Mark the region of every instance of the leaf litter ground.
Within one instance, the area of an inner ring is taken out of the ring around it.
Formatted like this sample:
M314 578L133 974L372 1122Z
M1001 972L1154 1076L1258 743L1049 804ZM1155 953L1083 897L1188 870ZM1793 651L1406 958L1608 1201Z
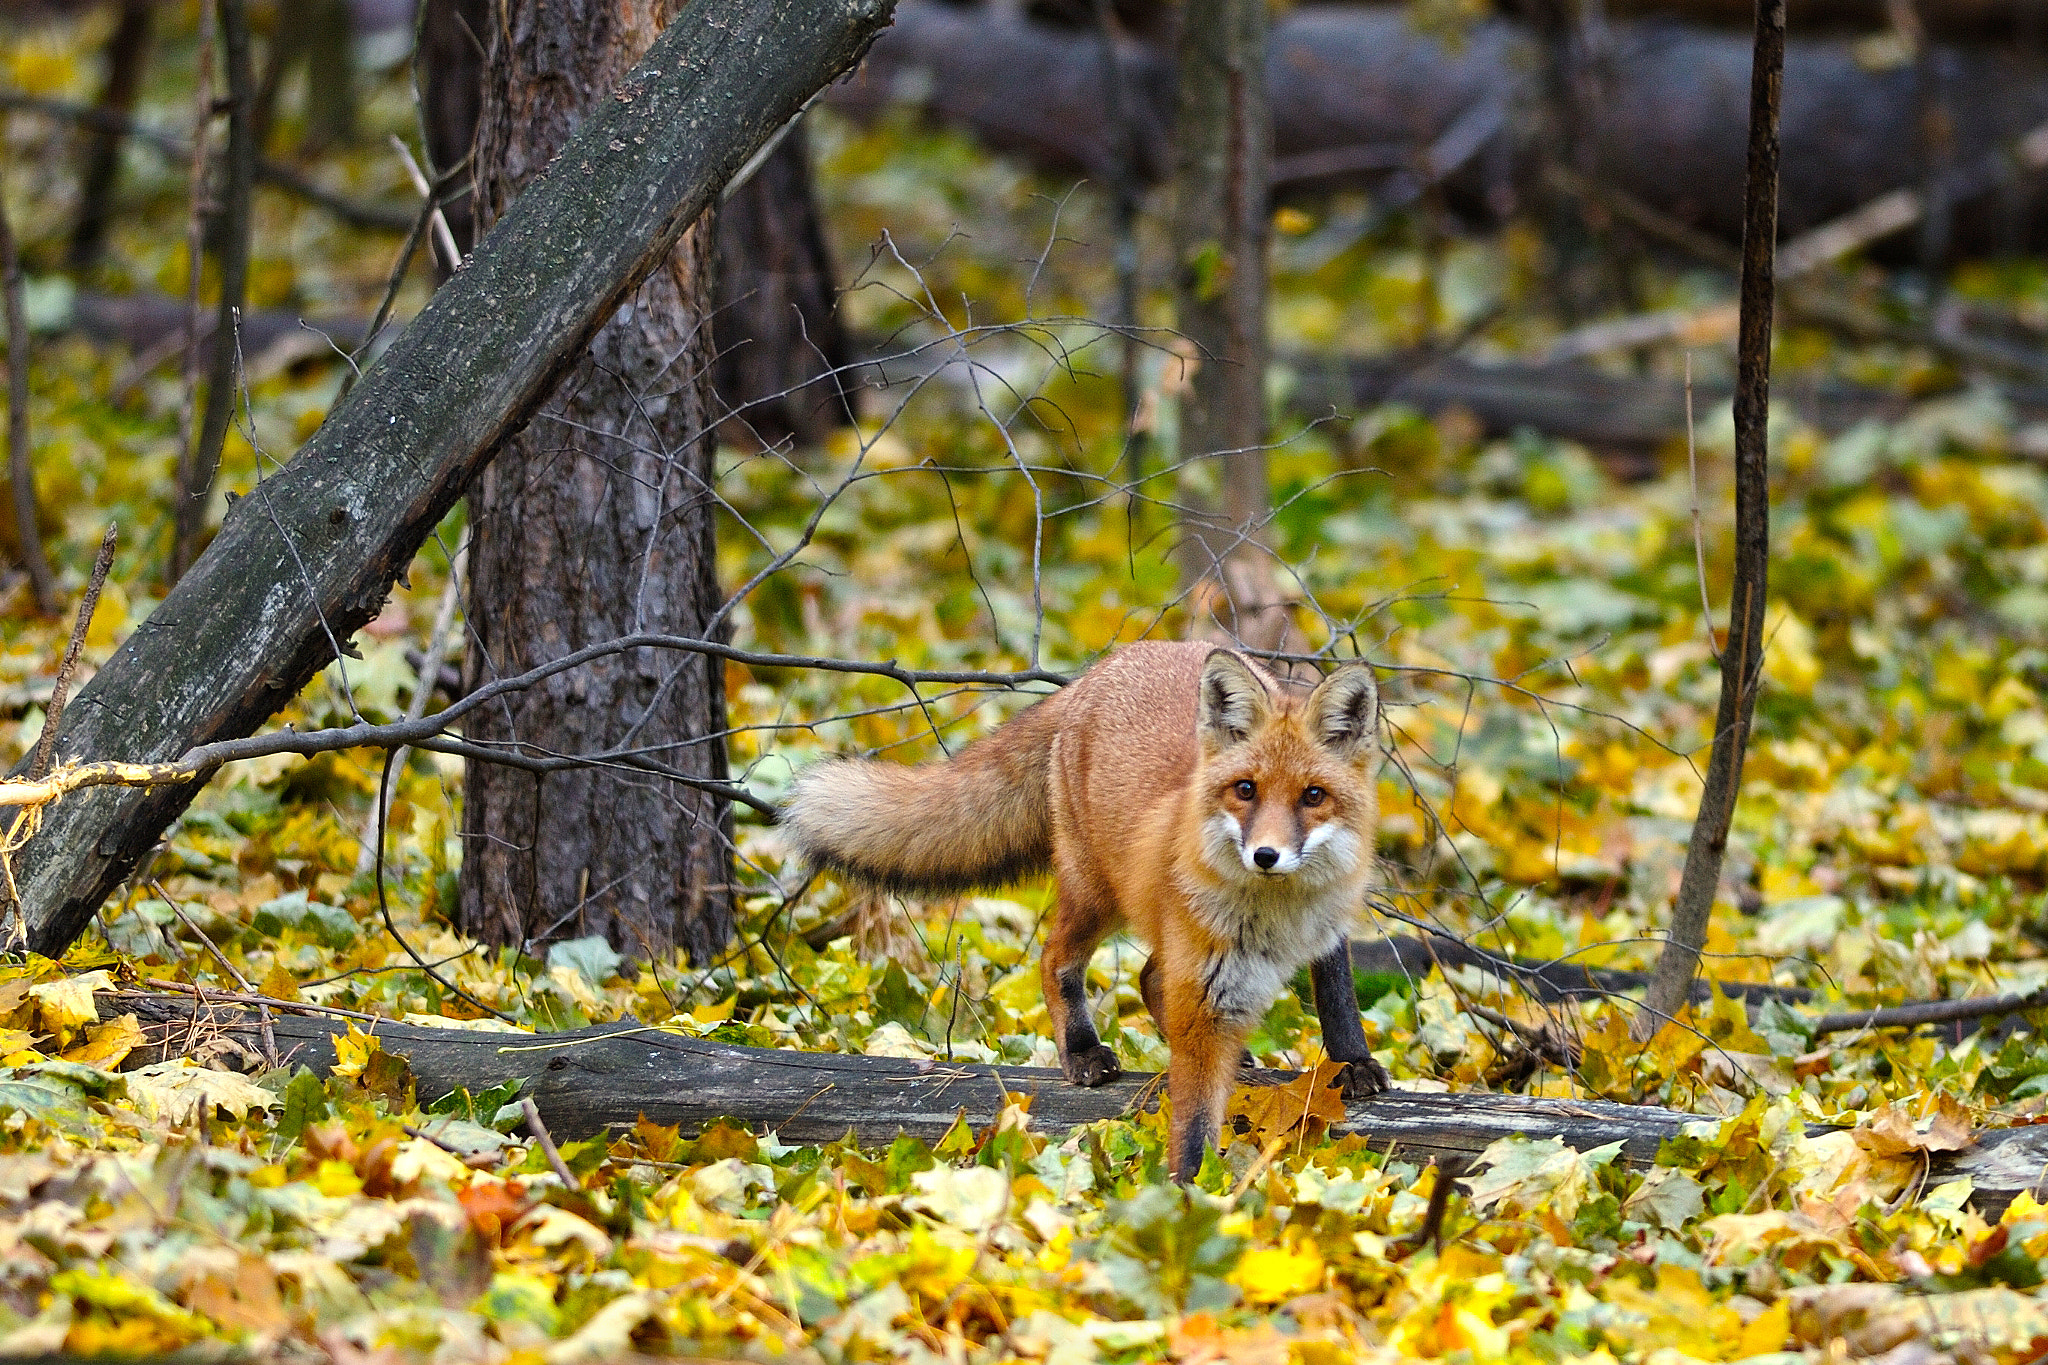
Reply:
M328 1079L218 1043L142 1068L118 987L167 978L451 1026L469 1017L384 930L366 863L376 756L246 764L215 781L140 879L65 958L0 968L0 1351L568 1362L656 1352L767 1359L1333 1362L1355 1358L1729 1359L1777 1354L2024 1361L2047 1345L2048 1211L2025 1196L1988 1224L1959 1185L1923 1187L1926 1156L2048 1109L2048 1050L2033 1031L1813 1037L1800 1010L1713 1002L1645 1045L1629 1041L1626 1002L1588 1001L1547 1013L1477 973L1362 982L1375 1049L1403 1086L1654 1100L1703 1116L1647 1173L1542 1142L1504 1142L1466 1179L1441 1243L1413 1244L1438 1175L1323 1132L1313 1085L1243 1092L1241 1134L1186 1193L1165 1185L1159 1121L1104 1122L1050 1141L1015 1107L993 1129L876 1149L792 1146L732 1124L691 1136L653 1126L561 1148L568 1181L519 1127L514 1094L418 1096L401 1061L352 1030ZM1467 417L1386 410L1290 427L1274 453L1276 550L1298 571L1306 631L1353 640L1384 667L1397 759L1382 787L1389 886L1369 931L1422 921L1520 955L1644 966L1676 879L1718 685L1693 556L1693 484L1675 447L1650 479L1621 484L1582 448L1530 436L1482 440ZM2048 727L2036 692L2048 683L2048 440L1988 390L1962 390L1835 436L1778 421L1769 673L1711 947L1721 980L1775 980L1854 1006L2048 983ZM1185 630L1166 502L1201 488L1202 470L1155 475L1134 503L1108 477L1122 454L1112 345L1083 319L1113 293L1103 206L941 133L823 121L815 131L840 259L868 263L844 307L861 334L958 348L957 328L1041 320L983 336L905 402L873 402L860 432L783 460L727 451L721 577L737 584L789 545L858 461L795 569L766 580L736 621L751 646L952 667L1078 666L1119 639ZM487 951L451 932L460 765L415 754L384 835L393 921L414 950L471 995L536 1031L630 1017L746 1044L1044 1065L1053 1058L1032 962L1049 888L911 907L800 884L771 828L742 825L749 923L725 962L630 964L597 939ZM1497 312L1476 349L1526 352L1548 337L1542 243L1516 231L1443 245L1340 199L1277 217L1275 326L1288 345L1380 352ZM55 334L39 339L33 419L54 552L76 588L107 518L130 531L86 656L102 661L154 600L179 395L168 369L121 387L127 358ZM970 692L907 700L892 683L731 668L735 768L770 797L806 759L851 746L923 758L989 728L1023 700ZM451 520L349 662L277 718L304 727L402 713L460 523ZM255 301L334 315L371 311L392 249L265 194ZM223 480L240 490L316 425L340 382L335 366L301 365L257 378ZM182 187L172 169L138 167L107 287L182 290ZM1945 378L1926 356L1794 332L1780 342L1780 391L1832 376L1933 393ZM0 738L15 755L34 743L61 632L16 604L0 632ZM60 240L72 191L60 140L14 121L6 189L34 256ZM1139 949L1112 942L1094 964L1101 1019L1128 1065L1166 1060L1135 991ZM38 94L89 95L90 27L44 29L8 52L9 80ZM1729 430L1720 415L1702 418L1700 488L1709 591L1726 582ZM1961 271L1952 287L2023 318L2048 314L2048 274L2029 264ZM1253 1044L1269 1065L1314 1068L1322 1052L1301 992L1280 1000ZM1171 455L1176 357L1164 344L1141 353L1154 471ZM1531 1071L1500 1017L1575 1037L1578 1069ZM361 150L322 163L356 194L403 194L392 158ZM371 92L365 124L408 133L412 117L396 77ZM1638 282L1654 305L1698 300L1712 281L1664 269ZM173 125L190 100L163 76L143 112ZM36 297L56 315L63 283L38 274Z

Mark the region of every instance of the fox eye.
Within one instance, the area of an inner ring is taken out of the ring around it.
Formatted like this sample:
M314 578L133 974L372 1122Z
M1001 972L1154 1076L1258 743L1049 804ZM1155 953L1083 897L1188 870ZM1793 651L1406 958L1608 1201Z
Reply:
M1318 786L1310 786L1304 790L1301 799L1301 804L1308 807L1319 806L1326 799L1327 793Z
M1234 783L1234 791L1239 800L1250 801L1255 798L1257 789L1253 781L1246 779Z

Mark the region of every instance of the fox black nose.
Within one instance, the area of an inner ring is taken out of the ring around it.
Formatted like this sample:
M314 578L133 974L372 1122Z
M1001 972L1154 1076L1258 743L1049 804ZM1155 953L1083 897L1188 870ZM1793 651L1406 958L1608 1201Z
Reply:
M1261 846L1255 850L1252 856L1255 864L1262 870L1271 870L1279 860L1280 855L1278 850L1269 846Z

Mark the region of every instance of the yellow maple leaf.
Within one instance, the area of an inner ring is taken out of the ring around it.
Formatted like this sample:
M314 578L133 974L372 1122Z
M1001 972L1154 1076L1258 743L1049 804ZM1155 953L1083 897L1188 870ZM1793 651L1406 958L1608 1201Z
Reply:
M1247 1252L1231 1277L1251 1302L1263 1304L1277 1304L1321 1287L1324 1271L1324 1260L1312 1244L1298 1243L1291 1247L1263 1247Z
M86 1041L62 1053L60 1059L108 1069L115 1067L146 1040L136 1014L124 1013L109 1021L86 1030Z
M108 970L100 969L31 986L27 994L35 1002L43 1028L62 1040L74 1029L99 1019L94 995L97 991L114 989L115 983Z
M373 1034L363 1031L351 1020L347 1025L345 1034L333 1039L337 1059L330 1072L335 1076L352 1079L360 1077L372 1054L382 1051L382 1040Z

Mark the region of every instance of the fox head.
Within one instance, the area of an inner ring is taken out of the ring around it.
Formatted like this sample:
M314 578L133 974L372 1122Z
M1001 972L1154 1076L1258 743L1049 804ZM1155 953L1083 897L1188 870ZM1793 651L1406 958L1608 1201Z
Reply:
M1281 694L1240 655L1219 649L1208 657L1201 678L1198 724L1202 755L1200 774L1205 860L1215 872L1234 882L1318 881L1351 874L1370 853L1377 820L1376 784L1380 760L1378 695L1371 666L1359 660L1338 667L1304 699Z

